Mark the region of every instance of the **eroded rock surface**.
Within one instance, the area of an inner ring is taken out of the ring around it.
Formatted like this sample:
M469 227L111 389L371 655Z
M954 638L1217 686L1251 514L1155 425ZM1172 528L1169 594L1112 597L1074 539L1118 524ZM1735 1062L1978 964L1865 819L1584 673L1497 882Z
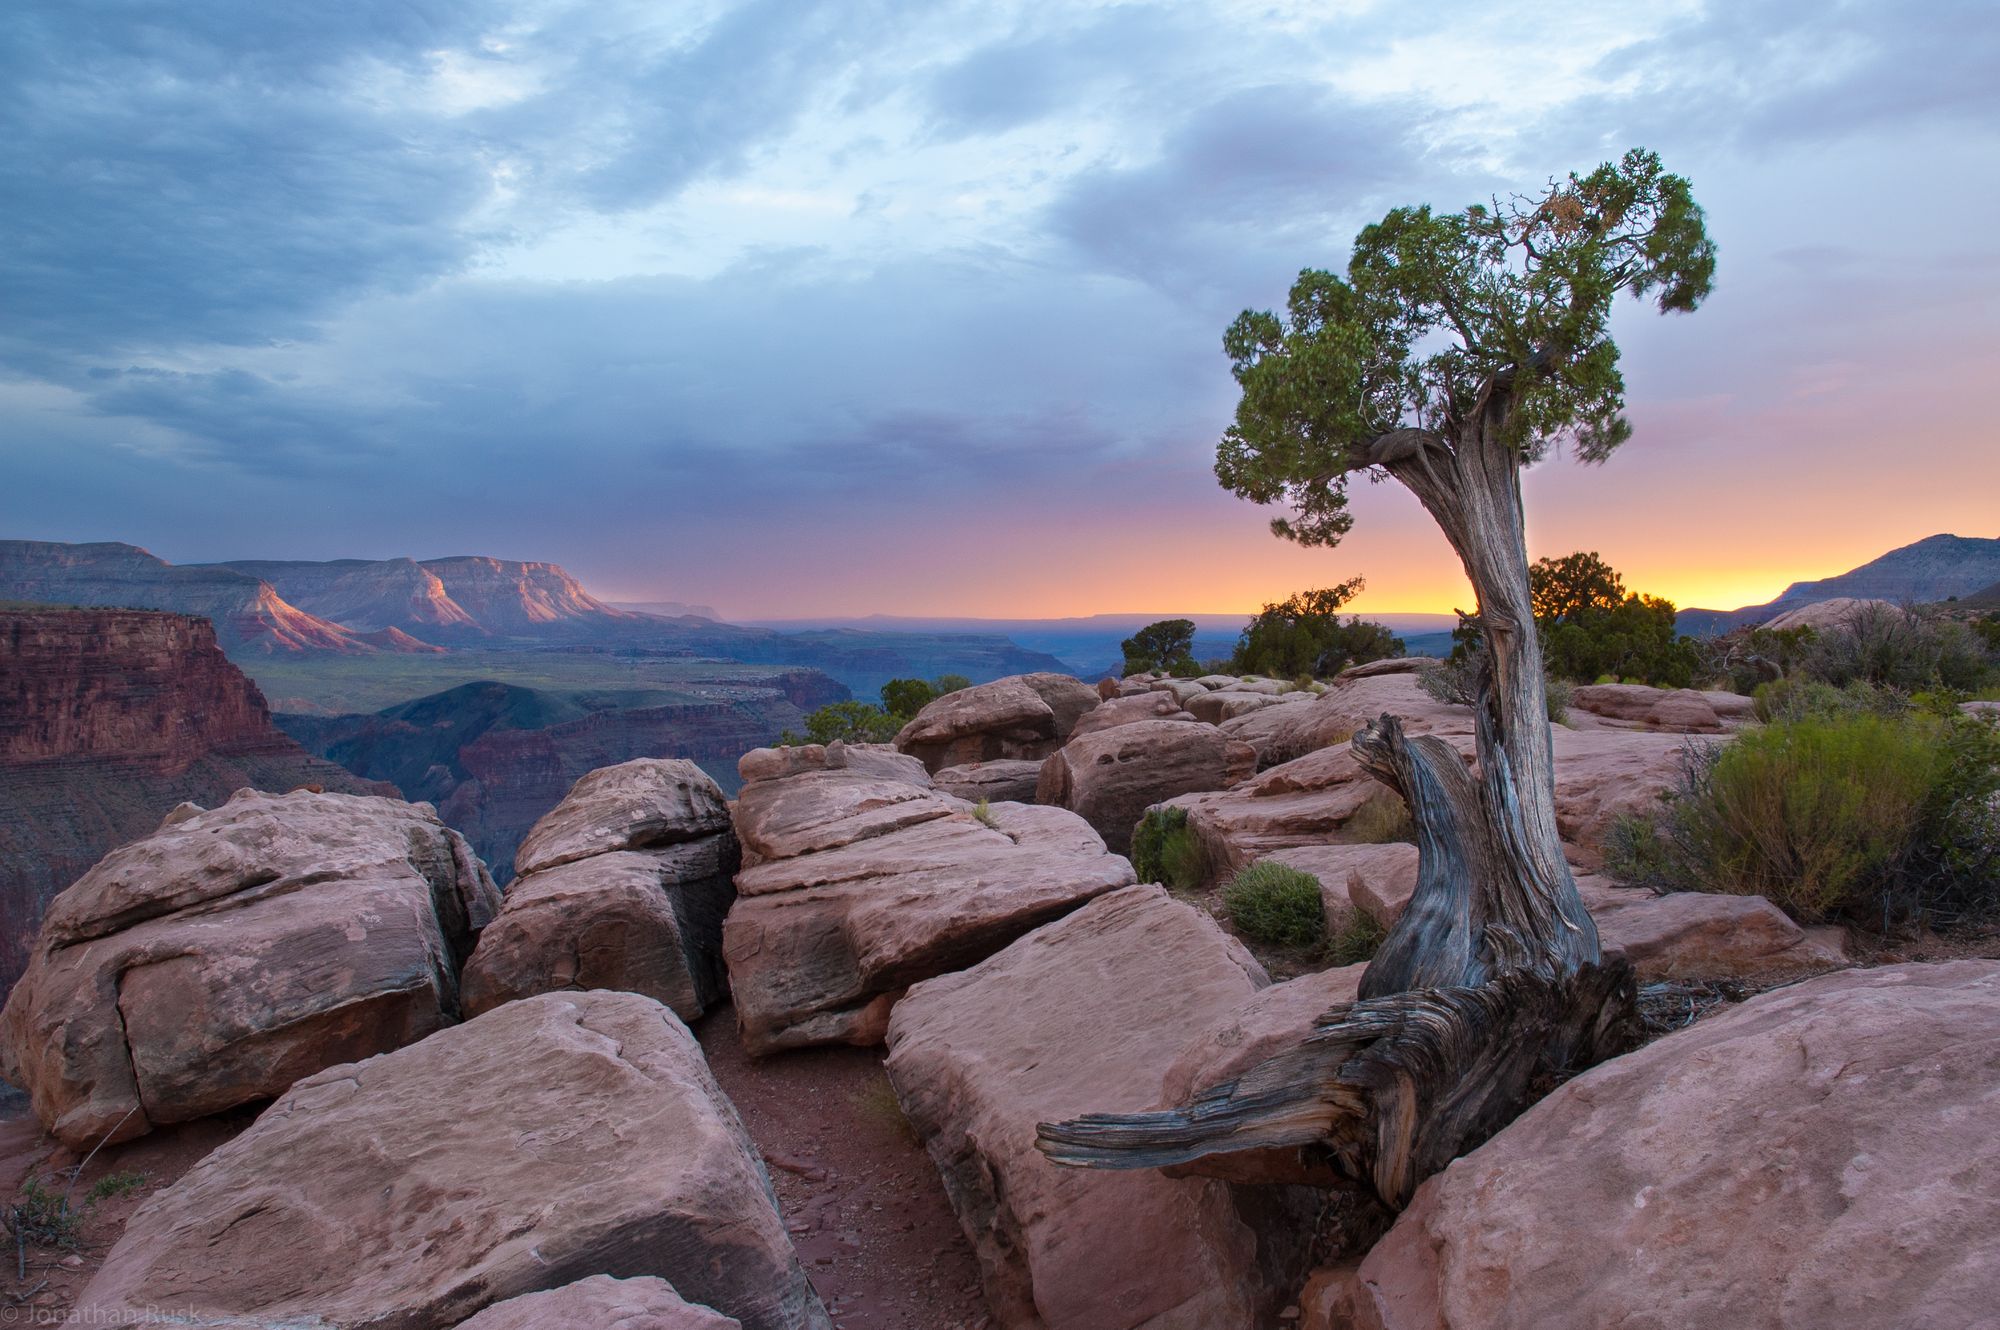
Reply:
M976 963L1021 935L1103 893L1134 882L1133 870L1082 819L1062 809L992 802L982 822L973 805L924 784L842 768L807 769L766 779L749 779L733 810L745 857L735 882L739 894L724 926L724 950L740 1028L747 1046L756 1054L820 1043L871 1044L882 1039L890 1007L909 984ZM743 761L744 774L782 769L755 752Z
M1394 1227L1354 1270L1319 1282L1305 1324L1391 1330L1506 1330L1559 1326L1728 1326L1752 1330L1989 1325L2000 1302L2000 963L1985 960L1849 971L1770 991L1566 1082L1485 1145L1424 1183Z
M1032 802L1042 763L1032 760L994 760L941 769L931 780L935 788L954 797L976 804L981 799L996 802Z
M218 809L194 813L112 853L51 903L26 972L0 1014L0 1074L28 1089L39 1117L63 1142L80 1149L277 1095L303 1076L419 1040L460 1015L458 969L500 904L492 880L458 834L443 826L429 807L378 797L296 792L281 796L243 790Z
M593 992L546 995L515 1002L390 1054L330 1069L297 1083L242 1134L219 1148L137 1212L81 1300L82 1323L120 1324L152 1307L262 1325L451 1326L495 1303L608 1273L664 1278L682 1297L734 1318L747 1330L821 1330L830 1325L795 1256L755 1149L686 1028L664 1006L636 994Z

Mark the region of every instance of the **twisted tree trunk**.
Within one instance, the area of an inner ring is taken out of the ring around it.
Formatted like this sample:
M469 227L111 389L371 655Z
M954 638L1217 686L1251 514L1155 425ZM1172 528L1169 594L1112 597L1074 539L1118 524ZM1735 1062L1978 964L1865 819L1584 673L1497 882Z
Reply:
M1475 704L1477 776L1453 747L1433 737L1408 735L1387 715L1351 740L1358 761L1407 800L1418 832L1419 878L1415 893L1362 978L1359 1001L1330 1011L1289 1050L1175 1108L1143 1114L1093 1115L1040 1127L1038 1145L1056 1162L1079 1167L1168 1167L1244 1181L1364 1185L1392 1209L1404 1206L1418 1182L1505 1125L1564 1074L1622 1050L1636 1031L1635 993L1629 965L1602 963L1598 937L1563 854L1555 818L1553 750L1526 560L1518 455L1499 438L1499 412L1481 410L1454 443L1411 429L1378 440L1372 460L1416 493L1458 552L1475 590L1485 651Z

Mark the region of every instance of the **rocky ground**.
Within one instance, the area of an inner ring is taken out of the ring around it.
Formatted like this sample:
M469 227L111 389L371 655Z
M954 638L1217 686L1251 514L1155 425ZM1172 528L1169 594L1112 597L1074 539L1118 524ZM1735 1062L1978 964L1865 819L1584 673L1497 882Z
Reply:
M1310 1150L1223 1151L1224 1170L1063 1168L1038 1124L1175 1107L1261 1081L1359 989L1365 964L1244 949L1216 895L1236 868L1269 859L1313 875L1328 928L1395 926L1416 891L1417 851L1370 832L1375 790L1345 742L1354 716L1391 709L1448 744L1464 739L1464 713L1425 698L1400 661L1302 696L1273 681L1128 681L1092 691L1059 676L1029 676L956 694L890 745L760 750L745 757L734 803L691 762L642 758L587 775L523 842L520 881L503 900L462 839L422 806L302 791L187 810L102 862L56 901L0 1023L0 1074L33 1086L51 1137L16 1098L0 1100L0 1195L73 1199L74 1229L22 1246L0 1278L0 1315L116 1317L157 1305L220 1321L496 1330L625 1323L725 1330L1123 1330L1624 1324L1971 1325L1996 1291L2000 1122L1993 1121L1995 965L1996 936L1888 943L1799 927L1761 898L1628 891L1590 874L1607 821L1666 787L1684 742L1728 742L1728 697L1598 690L1557 738L1557 822L1600 936L1635 969L1649 1042L1573 1077L1389 1209L1354 1197ZM1114 852L1148 808L1180 808L1203 867L1172 895Z

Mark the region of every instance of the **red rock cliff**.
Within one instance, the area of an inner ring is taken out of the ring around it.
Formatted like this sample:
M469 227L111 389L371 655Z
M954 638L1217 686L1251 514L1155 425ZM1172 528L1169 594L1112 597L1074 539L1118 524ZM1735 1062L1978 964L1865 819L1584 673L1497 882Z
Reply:
M171 613L120 609L0 610L0 994L13 983L47 901L110 849L153 829L163 815L184 799L213 806L244 785L281 792L304 784L352 792L389 792L305 751L273 725L257 686L224 657L209 621Z

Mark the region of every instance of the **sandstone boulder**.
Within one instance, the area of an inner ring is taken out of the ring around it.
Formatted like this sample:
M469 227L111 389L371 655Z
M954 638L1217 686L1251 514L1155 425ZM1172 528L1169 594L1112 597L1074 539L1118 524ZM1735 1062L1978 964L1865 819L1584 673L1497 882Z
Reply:
M1262 988L1195 1034L1168 1066L1161 1087L1162 1104L1180 1104L1202 1089L1234 1078L1268 1058L1295 1046L1299 1035L1319 1022L1333 1007L1356 1000L1365 963L1310 973Z
M667 1282L656 1277L619 1279L600 1274L554 1289L522 1295L491 1305L460 1325L457 1330L742 1330L739 1321L683 1300Z
M1875 613L1901 613L1900 608L1885 600L1847 597L1836 597L1810 603L1785 612L1766 622L1762 627L1771 631L1783 631L1801 628L1811 628L1822 632L1846 628L1860 616Z
M243 789L220 808L192 814L110 854L51 903L26 972L0 1014L0 1075L28 1089L38 1116L64 1143L82 1149L280 1094L293 1082L324 1067L400 1047L458 1019L458 969L501 903L493 881L462 839L425 807L379 797L299 792L278 796Z
M1808 971L1836 968L1849 963L1837 930L1804 930L1764 897L1685 892L1660 895L1647 891L1617 888L1594 877L1581 876L1577 885L1598 927L1603 950L1629 959L1642 982L1670 979L1775 979Z
M516 863L527 866L508 888L499 917L487 928L462 977L467 1015L538 993L597 988L639 992L671 1006L683 1020L694 1020L722 994L721 926L734 895L731 880L740 856L721 791L712 778L685 759L639 759L588 773L529 832Z
M1170 1179L1154 1171L1110 1172L1056 1167L1034 1148L1036 1124L1085 1112L1145 1109L1161 1102L1161 1075L1193 1032L1227 1018L1268 981L1258 965L1205 915L1146 885L1112 893L1025 937L971 969L920 984L899 1004L890 1024L888 1071L906 1113L923 1138L980 1262L989 1306L1002 1327L1056 1330L1123 1330L1127 1327L1248 1327L1277 1309L1263 1307L1257 1234L1238 1214L1227 1185L1210 1179Z
M1754 718L1754 699L1727 692L1704 692L1688 689L1668 690L1628 684L1602 684L1576 687L1571 693L1571 709L1657 731L1681 733L1718 733L1726 728L1725 721L1744 722Z
M1568 1081L1483 1146L1430 1179L1357 1270L1314 1288L1321 1325L1389 1330L1571 1326L1725 1326L1747 1330L1991 1325L2000 1292L2000 963L1983 960L1841 972L1763 994Z
M1385 713L1400 717L1407 733L1472 734L1472 716L1468 707L1441 702L1424 692L1414 671L1401 670L1381 673L1353 671L1341 675L1320 696L1293 706L1261 708L1222 723L1227 734L1250 744L1257 751L1259 770L1265 770L1343 742Z
M1362 678L1394 674L1417 674L1435 663L1434 658L1418 656L1403 656L1383 659L1345 668L1334 679L1335 684Z
M1033 800L1041 766L1039 761L1022 759L981 762L941 769L932 779L934 787L947 795L975 804L982 799L994 802L1029 802Z
M729 828L727 803L715 781L690 760L641 758L589 772L575 783L566 797L532 827L515 856L515 871L519 877L599 853L672 845L713 835Z
M998 759L1040 759L1061 746L1082 716L1100 704L1096 689L1072 677L1045 671L1004 678L950 693L928 704L895 736L895 748L918 757L931 772L947 767Z
M1195 718L1182 709L1179 702L1170 692L1146 691L1104 702L1080 720L1070 736L1072 740L1107 729L1141 720L1168 719L1190 720Z
M726 992L721 953L722 922L735 896L732 878L739 862L735 837L727 831L662 849L610 852L564 863L516 879L508 889L498 918L485 929L462 977L465 1013L474 1015L534 994L577 989L605 989L641 993L671 1007L683 1020L694 1021Z
M449 1327L493 1304L606 1273L664 1278L678 1293L756 1330L793 1330L830 1324L797 1261L755 1148L687 1030L665 1007L636 994L596 992L546 995L514 1002L409 1047L302 1079L241 1135L222 1145L136 1213L79 1302L82 1324L125 1324L158 1307L226 1323Z
M1210 690L1202 684L1194 680L1182 679L1161 679L1150 682L1147 686L1149 690L1171 694L1179 704L1184 705L1191 700Z
M1232 740L1212 726L1163 719L1137 721L1073 739L1043 763L1035 795L1037 803L1067 808L1085 818L1116 854L1128 851L1133 830L1149 805L1185 793L1225 789L1246 779L1254 771L1255 753L1248 745Z
M746 784L733 812L747 854L735 881L739 896L724 925L724 949L737 1017L746 1044L755 1054L820 1043L872 1044L881 1041L890 1008L909 984L976 963L1026 932L1134 879L1133 872L1081 818L1061 809L991 802L982 822L972 805L935 789L844 770L823 770Z

